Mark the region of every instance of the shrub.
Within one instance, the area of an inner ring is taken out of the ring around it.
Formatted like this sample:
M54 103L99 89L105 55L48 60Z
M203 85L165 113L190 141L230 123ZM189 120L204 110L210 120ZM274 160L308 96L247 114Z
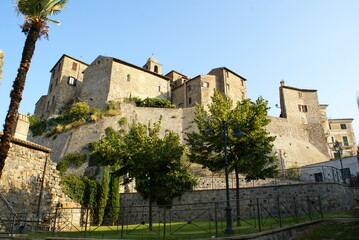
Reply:
M149 97L143 100L141 98L137 97L132 97L124 100L128 102L133 102L135 103L137 107L146 107L165 108L175 108L175 106L171 104L171 103L169 100L157 98L149 98Z
M98 183L94 180L92 180L87 177L79 175L71 174L73 175L69 175L62 177L60 184L64 187L65 192L70 198L84 206L90 208L95 206L96 202L96 195L98 187Z
M46 119L42 119L40 120L36 118L36 115L33 115L29 116L28 114L30 125L29 127L32 132L34 136L40 135L45 131L46 127Z
M86 119L90 112L90 107L84 103L83 102L79 102L75 104L68 113L67 112L64 116L69 118L70 121L73 122L77 121L81 119Z
M61 174L65 173L70 166L72 165L78 168L79 167L80 167L85 163L86 159L86 154L84 153L70 153L66 155L63 160L62 160L57 164L56 169L61 172L59 173Z

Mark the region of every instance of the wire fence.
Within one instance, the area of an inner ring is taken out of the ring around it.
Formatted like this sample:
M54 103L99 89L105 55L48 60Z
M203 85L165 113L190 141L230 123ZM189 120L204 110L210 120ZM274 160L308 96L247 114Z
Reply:
M108 238L125 239L187 239L210 238L225 236L224 231L227 227L226 216L226 201L221 201L217 202L209 202L173 205L169 206L152 206L152 214L148 205L144 206L139 206L121 207L118 216L114 222L105 218L103 223L99 226L95 221L94 214L98 209L78 208L57 208L55 213L44 216L41 230L47 232L47 236L60 237L83 238L97 238L104 239ZM317 196L305 196L301 197L269 198L242 199L240 200L231 200L230 203L233 208L231 212L232 227L236 235L254 233L298 223L319 219L323 217L321 197ZM110 210L107 207L105 211Z

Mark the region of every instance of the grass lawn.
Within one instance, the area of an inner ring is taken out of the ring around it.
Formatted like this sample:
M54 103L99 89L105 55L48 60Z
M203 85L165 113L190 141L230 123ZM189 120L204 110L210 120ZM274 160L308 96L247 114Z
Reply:
M316 239L350 240L359 239L359 219L356 221L352 221L348 222L344 221L335 221L335 220L324 222L320 224L316 227L308 232L295 238L294 240L318 240Z
M167 223L165 229L163 224L153 224L153 228L151 232L149 226L145 224L122 226L104 226L98 227L92 226L85 230L84 227L65 232L54 232L56 237L88 238L125 239L164 239L164 235L166 235L166 239L172 240L209 238L217 236L229 236L222 233L226 226L226 221L221 221L217 222L213 221L194 221L192 222L187 222ZM233 222L233 227L236 233L233 235L241 235L259 232L258 223L258 219L251 219L249 220L242 220L240 228L236 226L236 222ZM261 231L263 231L280 227L280 222L278 218L261 218ZM346 213L344 214L324 214L324 218L359 218L359 214ZM286 226L298 223L295 219L291 217L282 217L281 222L282 226ZM28 238L43 238L52 236L52 232L47 232L45 233L35 233L29 234ZM310 220L308 216L299 216L298 222L305 222ZM321 215L313 215L311 219L320 219ZM359 239L359 233L357 230L356 235L358 238L348 238L351 239ZM312 238L298 238L301 239L318 239L318 237ZM328 226L327 229L334 229L334 227ZM350 229L351 224L347 224ZM347 238L337 238L340 239L349 239ZM337 226L343 227L341 224ZM319 230L323 232L327 230ZM329 236L333 236L332 232ZM333 231L337 233L337 230Z

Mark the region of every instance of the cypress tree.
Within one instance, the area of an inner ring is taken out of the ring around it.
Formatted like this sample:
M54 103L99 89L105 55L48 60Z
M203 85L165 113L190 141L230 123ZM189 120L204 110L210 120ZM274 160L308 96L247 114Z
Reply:
M95 222L97 225L101 225L103 221L105 210L106 204L108 199L109 189L109 174L110 166L106 166L104 170L103 176L100 187L99 191L98 202L97 214L95 214Z
M110 187L109 197L107 206L109 207L106 215L109 219L112 224L113 225L118 220L120 208L120 195L119 191L120 183L120 176L119 176L115 174L111 174ZM114 172L121 168L120 167L119 164L115 164L113 170Z

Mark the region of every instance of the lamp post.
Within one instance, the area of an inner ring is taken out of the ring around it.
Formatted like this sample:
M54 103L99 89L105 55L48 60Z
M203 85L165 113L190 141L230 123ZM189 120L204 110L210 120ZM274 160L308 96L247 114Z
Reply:
M221 120L217 119L220 123L221 130L224 147L224 166L225 170L226 190L226 209L225 207L226 215L226 228L224 231L225 234L233 234L236 232L233 230L232 223L232 219L231 214L232 208L230 202L229 181L229 172L228 167L229 169L228 156L227 146L228 144L228 122L232 121L234 121L233 119L228 121ZM206 134L212 133L215 131L209 127L203 131ZM238 129L233 135L234 136L238 137L244 134Z
M225 168L226 188L226 209L225 207L226 213L226 221L227 225L225 230L224 231L225 234L233 234L235 233L232 227L232 222L231 211L232 209L230 203L229 183L229 176L228 165L229 167L228 160L227 148L228 134L228 124L226 121L222 121L221 124L222 134L224 145L224 156Z
M342 148L339 142L337 141L335 141L334 147L338 154L341 166L341 171L342 181L344 182L343 166L342 161L341 154Z

